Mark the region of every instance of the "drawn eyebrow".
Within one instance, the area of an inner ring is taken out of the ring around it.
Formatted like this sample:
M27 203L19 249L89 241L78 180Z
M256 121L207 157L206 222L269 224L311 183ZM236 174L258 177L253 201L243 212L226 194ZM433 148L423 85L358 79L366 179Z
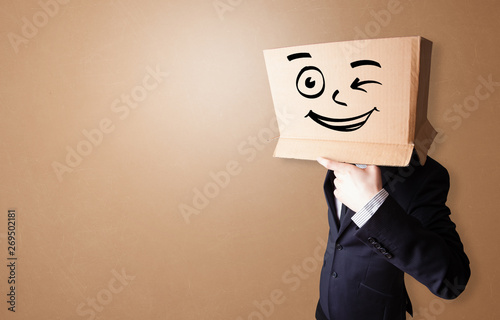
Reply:
M312 58L312 56L308 53L304 52L302 53L298 53L292 54L288 56L287 57L288 60L291 61L295 59L304 58Z
M381 66L378 62L371 60L359 60L351 63L351 67L354 68L361 66L368 65L375 66L381 68Z

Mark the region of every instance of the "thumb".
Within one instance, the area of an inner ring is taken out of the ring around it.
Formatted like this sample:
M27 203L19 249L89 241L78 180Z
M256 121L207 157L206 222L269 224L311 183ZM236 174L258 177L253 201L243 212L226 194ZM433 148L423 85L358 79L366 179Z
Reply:
M378 166L374 165L367 165L366 169L365 167L365 172L367 172L371 175L376 175L380 174L380 170Z

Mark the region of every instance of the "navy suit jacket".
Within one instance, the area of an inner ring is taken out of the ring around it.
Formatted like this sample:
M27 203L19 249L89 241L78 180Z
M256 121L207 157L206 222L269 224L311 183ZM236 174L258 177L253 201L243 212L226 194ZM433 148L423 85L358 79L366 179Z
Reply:
M323 320L400 320L406 318L406 312L412 313L411 303L404 284L404 273L408 274L423 284L434 294L445 299L454 299L464 290L470 275L469 261L464 251L460 238L450 217L450 209L445 205L449 188L449 176L447 170L434 160L428 157L424 167L419 164L418 157L414 156L409 166L401 168L391 167L381 167L383 186L390 195L382 205L363 227L358 228L351 218L354 213L349 209L339 222L334 217L336 213L332 185L333 173L328 171L324 186L325 194L328 206L328 218L330 229L320 280L320 300L318 304L316 318Z

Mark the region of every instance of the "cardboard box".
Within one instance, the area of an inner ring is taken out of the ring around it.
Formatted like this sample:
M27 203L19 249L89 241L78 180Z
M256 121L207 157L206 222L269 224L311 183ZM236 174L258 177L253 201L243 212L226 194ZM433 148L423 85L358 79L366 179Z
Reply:
M320 156L343 162L392 166L405 166L409 164L413 149L417 151L421 164L425 162L428 150L436 134L427 117L427 106L432 42L421 37L407 37L363 40L318 44L263 50L276 114L291 114L292 116L278 117L280 136L274 153L275 157L315 160Z

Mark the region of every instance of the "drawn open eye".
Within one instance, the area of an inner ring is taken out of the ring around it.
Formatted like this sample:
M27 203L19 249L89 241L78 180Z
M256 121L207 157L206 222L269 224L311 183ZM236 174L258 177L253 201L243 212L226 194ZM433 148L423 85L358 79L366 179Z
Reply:
M296 86L299 93L303 96L309 99L313 99L321 96L325 89L325 82L324 77L320 69L316 67L312 66L307 66L302 69L299 73L296 80Z

